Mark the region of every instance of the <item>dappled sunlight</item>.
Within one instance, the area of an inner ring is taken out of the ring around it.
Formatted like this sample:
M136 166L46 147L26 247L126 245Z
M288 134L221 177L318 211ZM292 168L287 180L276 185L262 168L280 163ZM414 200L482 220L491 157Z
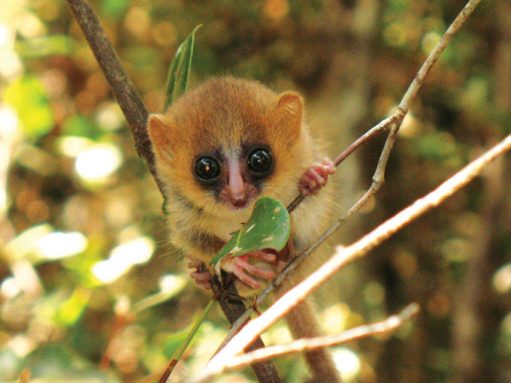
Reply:
M159 279L159 285L161 292L168 294L173 294L181 290L185 286L188 281L183 275L166 274Z
M95 382L108 383L156 381L213 294L199 290L188 275L187 256L170 244L166 218L179 224L196 218L162 213L163 197L136 147L131 128L65 0L0 0L0 382ZM149 113L162 113L169 64L180 43L198 24L189 83L191 89L214 75L229 74L259 81L277 92L292 90L302 94L311 135L336 155L371 126L392 113L424 59L439 40L461 4L443 1L314 1L266 0L258 2L221 1L215 2L102 0L90 2ZM415 300L421 307L421 315L392 335L330 348L346 383L464 381L461 366L481 366L489 380L507 381L511 347L511 318L506 305L511 288L509 156L462 191L375 250L368 258L344 268L316 299L323 331L330 335L380 319ZM426 80L404 120L390 158L384 184L334 240L347 245L442 182L511 129L509 61L511 28L509 0L498 0L490 6L482 4L448 46ZM348 207L368 190L383 142L383 133L339 166L332 180L339 188L333 204ZM174 381L184 381L202 371L228 330L227 320L215 304L175 371ZM295 383L305 380L305 361L293 355L275 361L283 381ZM265 343L275 345L291 341L283 320L263 334ZM222 381L241 382L255 381L247 369L226 374ZM195 204L186 183L180 200L167 203ZM191 164L174 161L171 168L185 172ZM476 364L465 358L469 348L475 348ZM214 118L228 115L231 105L225 104ZM200 119L201 105L186 117ZM19 379L25 366L31 375L29 380ZM476 334L483 340L463 337Z
M506 294L511 292L511 264L507 263L499 269L497 271L494 275L493 280L493 285L496 291L501 294Z
M152 257L154 250L154 243L149 237L140 237L121 244L116 247L112 250L108 259L97 263L92 268L92 272L97 279L103 283L110 283L118 279L128 271L135 265L146 263Z
M87 246L87 240L83 234L76 232L65 233L63 232L54 232L48 234L37 240L35 245L40 257L43 259L51 260L55 260L75 255L83 252Z
M336 347L332 349L334 361L338 369L341 373L342 381L349 382L356 382L359 378L361 370L361 362L359 357L357 353L346 347Z
M114 145L98 144L86 149L79 154L76 160L75 165L76 172L84 181L94 183L99 183L103 182L118 169L122 162L122 156L119 150Z
M75 136L63 136L58 140L57 145L59 151L64 155L73 158L77 157L91 147L95 142L85 137Z
M5 105L0 105L0 122L1 120L0 129L0 137L10 135L15 133L17 129L19 121L17 115L13 109Z
M18 295L22 291L15 278L11 277L8 277L1 282L0 289L1 293L5 298L9 299L13 298Z

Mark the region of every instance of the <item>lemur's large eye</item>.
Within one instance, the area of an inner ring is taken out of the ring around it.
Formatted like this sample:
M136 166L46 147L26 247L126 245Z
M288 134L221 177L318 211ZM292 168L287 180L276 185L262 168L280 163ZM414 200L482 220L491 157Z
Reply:
M272 156L271 152L263 148L259 148L252 151L249 155L247 160L249 168L253 171L259 173L263 173L269 171L271 167L272 163Z
M213 180L219 176L220 172L220 166L217 160L211 157L206 156L198 159L195 166L195 172L198 177L202 180L209 181Z

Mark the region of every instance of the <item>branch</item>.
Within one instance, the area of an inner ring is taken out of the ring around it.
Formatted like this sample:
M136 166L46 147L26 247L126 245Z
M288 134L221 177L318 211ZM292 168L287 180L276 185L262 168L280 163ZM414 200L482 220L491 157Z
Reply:
M236 290L234 283L230 283L226 288L226 291L222 294L220 294L218 300L224 314L231 324L235 323L237 319L241 317L246 310L243 300L240 298ZM258 378L260 382L269 383L280 383L281 380L277 371L274 365L271 361L262 361L258 363L254 363L251 367ZM258 349L262 350L265 349L265 345L261 339L258 336L253 342L248 344L245 351L253 351Z
M384 119L361 136L351 144L333 160L336 167L347 158L357 149L368 142L380 133L388 129L397 123L400 123L404 118L405 114L399 107L392 115ZM301 193L289 204L287 208L290 213L307 197Z
M418 92L425 78L441 54L448 44L470 16L482 0L469 0L465 6L448 28L437 45L435 47L428 56L426 60L421 67L415 78L402 99L399 105L400 108L406 112L408 111L410 106Z
M420 307L416 304L412 303L400 312L381 321L353 328L336 335L324 336L315 338L303 339L297 340L284 345L278 345L269 347L238 356L227 361L223 366L223 370L217 373L222 373L227 371L245 367L253 363L284 356L305 351L312 351L321 348L335 346L355 340L381 334L386 334L390 333L398 328L418 313Z
M100 22L94 11L88 3L84 0L67 0L70 7L91 48L124 115L130 127L134 139L137 152L146 162L161 191L161 185L156 173L154 161L154 155L151 149L151 145L146 127L148 113L140 95L125 70L116 52L110 43Z
M376 194L383 185L386 166L400 127L409 109L410 105L415 98L426 77L447 45L479 4L481 0L470 0L448 28L441 39L430 53L408 88L395 111L389 116L374 126L342 152L338 156L334 161L336 167L357 149L368 142L382 131L390 130L373 176L373 182L364 194L348 211L336 221L314 242L305 250L292 259L286 267L273 282L273 283L260 293L256 303L256 307L261 306L267 298L297 268L299 264L366 204L368 200ZM246 322L254 310L249 308L236 322L220 347L224 346L239 330ZM300 193L287 208L291 213L305 197Z
M491 162L498 156L511 149L511 134L501 142L465 167L424 197L417 200L410 206L403 210L351 245L346 247L338 246L334 256L302 282L291 289L282 296L267 310L257 318L248 322L216 356L212 358L201 378L215 374L223 369L224 363L242 353L246 346L273 324L288 313L291 309L302 301L328 279L345 266L355 260L364 256L370 251L404 227L428 211L437 206L466 185L478 175Z

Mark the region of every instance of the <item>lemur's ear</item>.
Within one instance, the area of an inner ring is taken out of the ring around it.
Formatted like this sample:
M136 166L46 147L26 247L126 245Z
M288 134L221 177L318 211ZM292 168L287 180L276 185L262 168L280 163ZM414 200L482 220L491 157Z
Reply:
M148 131L149 135L154 151L164 157L167 157L171 154L174 141L173 136L173 131L172 127L166 116L162 114L150 114L148 121Z
M297 92L288 91L279 95L274 117L274 123L280 128L285 130L286 134L289 134L289 139L297 138L301 131L303 115L303 102L301 97Z

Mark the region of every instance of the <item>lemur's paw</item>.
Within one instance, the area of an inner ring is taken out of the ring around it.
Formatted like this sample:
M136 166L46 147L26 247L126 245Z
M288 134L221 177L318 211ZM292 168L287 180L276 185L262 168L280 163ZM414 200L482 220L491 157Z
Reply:
M211 290L211 283L212 275L207 269L204 263L200 261L196 260L191 260L187 266L192 269L190 276L195 283L200 287L206 290Z
M273 267L270 264L276 263L277 258L276 254L261 250L239 256L231 257L232 256L227 257L222 260L222 269L235 275L241 282L254 289L258 289L261 285L257 278L265 280L271 280L275 277L275 273L268 269ZM251 262L252 259L257 261L255 262Z
M328 158L324 158L323 160L315 164L306 170L300 179L298 188L301 193L306 196L316 194L322 187L326 185L328 178L329 174L334 174L336 170L335 164Z

